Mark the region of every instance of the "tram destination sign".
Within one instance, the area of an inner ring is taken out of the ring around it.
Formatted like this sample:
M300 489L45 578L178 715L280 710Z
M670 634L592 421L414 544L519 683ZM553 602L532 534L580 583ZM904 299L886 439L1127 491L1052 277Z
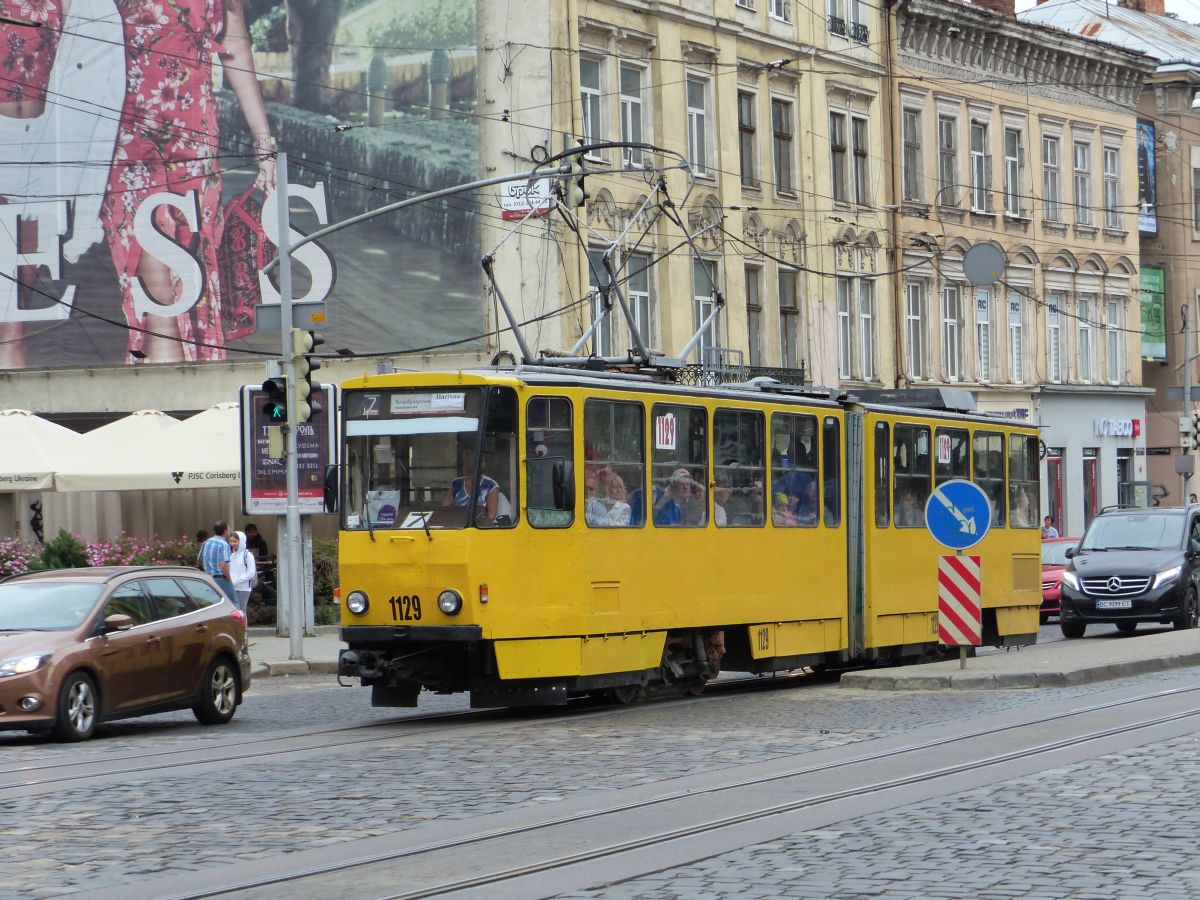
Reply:
M990 529L991 509L986 493L975 483L960 479L955 479L939 484L926 501L925 516L927 530L938 543L955 550L964 550L980 542Z

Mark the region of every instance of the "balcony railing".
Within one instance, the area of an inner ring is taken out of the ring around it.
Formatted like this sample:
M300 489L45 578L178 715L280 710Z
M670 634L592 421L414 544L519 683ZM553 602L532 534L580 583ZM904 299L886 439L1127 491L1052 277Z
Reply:
M828 17L828 29L831 34L837 35L843 37L848 37L848 29L846 20L840 17L832 15Z
M770 377L786 385L805 386L809 381L805 364L802 360L799 368L785 368L737 365L717 366L687 365L676 371L674 380L679 384L711 387L726 383L736 383L745 382L757 377Z
M850 37L852 41L863 44L869 43L870 35L870 30L867 25L860 23L850 23Z

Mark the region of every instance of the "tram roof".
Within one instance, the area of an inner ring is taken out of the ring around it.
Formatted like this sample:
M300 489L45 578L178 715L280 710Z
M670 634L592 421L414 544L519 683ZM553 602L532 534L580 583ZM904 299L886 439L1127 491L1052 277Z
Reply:
M1036 425L1009 418L933 406L930 391L913 392L913 403L894 402L904 397L903 391L838 391L818 387L808 388L759 379L748 382L703 386L674 383L647 373L584 370L565 367L519 365L460 370L453 372L402 373L406 375L419 375L421 381L426 383L439 374L455 377L464 376L482 380L518 381L530 385L548 385L623 390L679 396L748 400L836 409L855 409L892 415L1036 429ZM401 374L369 376L348 385L353 388L377 386L381 379L389 379ZM957 389L943 394L961 402L961 396L973 400L969 391ZM875 394L892 402L883 402L871 398Z

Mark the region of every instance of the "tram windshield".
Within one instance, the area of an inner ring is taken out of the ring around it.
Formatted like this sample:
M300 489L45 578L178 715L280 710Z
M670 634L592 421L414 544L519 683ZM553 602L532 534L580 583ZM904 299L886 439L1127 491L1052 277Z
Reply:
M450 390L430 389L363 391L346 393L346 487L343 524L347 530L394 529L455 529L474 524L479 527L504 527L513 523L511 471L515 448L515 395L508 389L467 388ZM495 434L497 423L505 434Z

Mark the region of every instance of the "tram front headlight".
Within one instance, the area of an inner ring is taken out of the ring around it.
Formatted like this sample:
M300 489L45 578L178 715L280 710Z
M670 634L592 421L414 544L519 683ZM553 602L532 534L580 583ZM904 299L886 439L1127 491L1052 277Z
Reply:
M346 607L349 612L356 615L364 615L367 611L369 607L369 597L362 591L357 590L351 592L346 599Z
M463 603L461 595L457 591L448 589L441 592L438 597L438 604L443 613L450 615L456 615L461 611Z

